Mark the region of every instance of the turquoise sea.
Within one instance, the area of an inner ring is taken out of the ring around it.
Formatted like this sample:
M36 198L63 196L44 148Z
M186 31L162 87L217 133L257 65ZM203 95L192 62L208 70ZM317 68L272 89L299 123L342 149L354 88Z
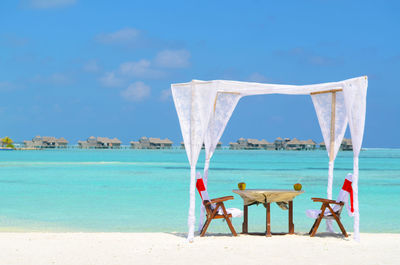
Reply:
M13 151L0 151L0 231L94 231L151 232L187 232L187 217L189 202L189 168L184 150L90 150L69 149L63 150ZM212 160L209 178L209 193L211 197L234 195L235 199L226 203L227 207L242 208L242 199L237 195L232 193L238 182L246 182L248 188L264 188L291 189L293 184L299 181L303 184L304 193L294 200L294 222L296 232L307 232L314 221L306 217L305 210L311 208L319 208L320 204L311 202L310 197L326 197L326 191L328 159L326 151L245 151L217 150ZM400 149L368 149L361 152L360 163L359 197L360 205L360 232L389 232L400 233L400 209L397 205L400 200ZM340 152L335 162L334 197L338 194L346 174L352 170L352 152ZM265 231L265 208L260 205L249 207L249 231ZM271 209L272 232L287 231L287 213L274 204ZM225 223L217 220L212 223L209 232L229 232ZM353 231L352 220L344 211L343 222L348 231ZM235 218L233 222L237 230L241 231L241 218ZM196 193L196 213L199 217L199 197ZM202 152L198 166L200 171L204 161Z

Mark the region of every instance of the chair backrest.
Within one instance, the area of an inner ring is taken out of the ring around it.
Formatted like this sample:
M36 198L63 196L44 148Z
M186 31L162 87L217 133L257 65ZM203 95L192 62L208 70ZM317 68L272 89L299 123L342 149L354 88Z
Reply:
M205 206L206 214L209 216L211 216L214 209L215 209L213 205L209 202L211 201L205 200L203 202L204 208Z
M341 205L334 205L332 208L332 209L340 215L341 212L344 205L348 203L349 195L350 195L351 202L352 208L353 210L352 195L352 175L350 172L346 177L344 183L336 201L337 202L342 202L345 204Z
M200 172L197 172L196 177L197 181L196 182L196 187L198 191L201 198L202 198L203 204L206 210L207 214L207 215L211 215L215 207L215 205L208 203L210 200L207 190Z

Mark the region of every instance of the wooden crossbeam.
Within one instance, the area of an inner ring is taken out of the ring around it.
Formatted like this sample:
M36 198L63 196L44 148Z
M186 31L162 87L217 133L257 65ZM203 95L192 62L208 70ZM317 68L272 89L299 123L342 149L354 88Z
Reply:
M241 93L237 92L230 92L218 91L215 98L214 105L214 112L215 114L216 107L218 96L218 94L228 94L241 95Z
M344 90L342 89L330 89L332 90L320 91L310 93L310 95L314 95L328 93L340 92Z

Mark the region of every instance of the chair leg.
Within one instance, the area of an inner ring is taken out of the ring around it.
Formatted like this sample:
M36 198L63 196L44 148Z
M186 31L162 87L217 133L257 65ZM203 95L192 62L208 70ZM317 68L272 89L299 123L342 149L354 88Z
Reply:
M317 220L316 221L315 226L310 235L310 237L313 237L316 233L320 223L324 215L325 210L326 206L324 203L321 208L321 212Z
M230 219L228 218L230 217L225 217L227 223L231 231L234 236L237 236L237 234L232 224Z
M315 221L313 225L308 234L311 234L315 226L318 219L319 218L315 219Z
M223 203L222 203L221 207L222 207L224 215L224 217L231 231L234 236L237 236L237 234L232 224L230 219L229 218Z
M210 223L212 219L211 218L207 218L207 220L202 229L201 232L200 236L203 237L206 232L206 230L207 230Z
M343 235L346 237L348 237L348 235L346 231L339 218L336 219L336 220L341 230Z
M210 216L207 216L207 220L202 229L201 232L200 236L202 237L204 236L207 229L210 224L210 223L213 219L217 213L220 206L218 203L215 208L211 214Z
M334 213L333 209L329 206L328 207L328 208L332 214L339 226L341 230L343 235L346 237L348 237L348 234L347 234L345 229L340 220L338 216Z

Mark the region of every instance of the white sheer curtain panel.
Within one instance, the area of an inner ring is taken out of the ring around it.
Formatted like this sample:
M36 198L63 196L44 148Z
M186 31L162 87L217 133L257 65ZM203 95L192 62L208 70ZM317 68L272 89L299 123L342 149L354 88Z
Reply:
M365 125L366 107L366 99L368 83L367 77L358 79L353 82L345 83L344 89L346 112L347 112L352 141L354 158L353 159L353 183L354 217L354 238L356 241L360 241L359 226L359 222L360 216L359 211L358 188L359 166L359 154L361 149Z
M336 91L332 93L323 93L311 95L314 106L316 112L323 137L327 152L329 157L328 174L327 195L328 199L332 199L333 171L334 173L334 161L339 150L348 124L348 117L345 109L344 94L342 91ZM327 220L327 231L333 232L332 220ZM333 152L331 149L331 143L334 142ZM332 121L332 111L334 111L334 121ZM333 124L335 130L330 130Z
M191 83L189 86L185 85L172 87L172 92L174 101L179 118L186 151L191 169L190 186L190 202L188 218L188 224L189 230L188 235L188 239L191 243L194 238L195 210L195 193L196 171L196 166L198 158L203 142L213 108L213 104L212 103L216 95L216 91L212 85L206 85Z
M204 141L205 147L205 160L203 178L204 183L207 188L209 164L214 152L217 145L236 106L241 97L239 93L229 93L217 92L216 98L214 102L214 108L210 118L209 126L208 126ZM201 201L200 210L200 214L198 230L200 231L204 223L205 209Z

